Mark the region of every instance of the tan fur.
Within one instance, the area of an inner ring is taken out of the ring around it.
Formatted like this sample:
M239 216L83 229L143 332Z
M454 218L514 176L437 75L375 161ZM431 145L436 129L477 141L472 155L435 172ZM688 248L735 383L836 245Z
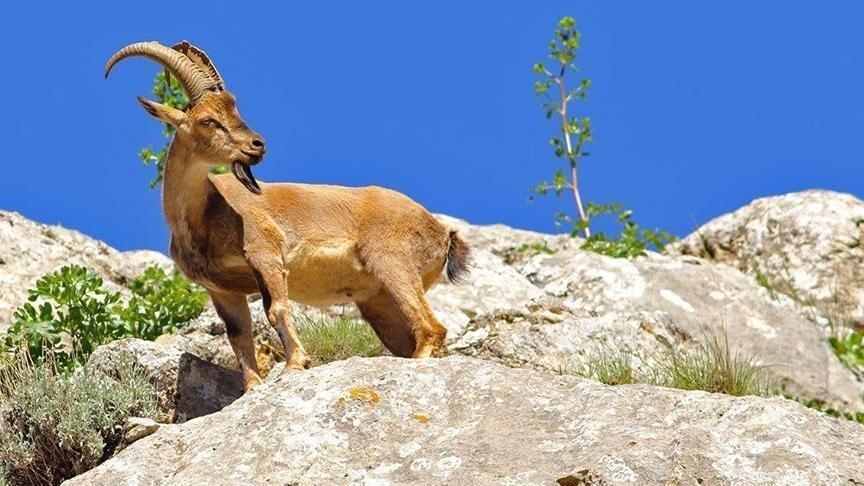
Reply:
M263 141L243 123L230 92L208 93L185 113L142 99L146 111L177 128L164 173L163 205L171 235L171 256L186 275L209 290L220 316L225 320L230 342L239 360L247 388L260 382L246 296L260 291L268 308L268 318L281 338L289 369L302 369L310 363L292 323L291 301L318 306L354 302L390 351L397 356L427 357L442 352L446 330L436 319L423 293L439 280L446 263L453 233L421 206L400 193L377 187L354 188L304 184L260 184L261 194L253 193L232 175L209 175L212 166L238 161L252 166L264 155ZM202 120L214 120L219 126L202 124Z

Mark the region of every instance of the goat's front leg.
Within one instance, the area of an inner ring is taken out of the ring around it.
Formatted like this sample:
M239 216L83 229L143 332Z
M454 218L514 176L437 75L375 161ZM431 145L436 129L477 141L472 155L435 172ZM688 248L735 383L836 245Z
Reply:
M211 298L219 316L224 320L227 337L238 360L243 377L244 387L247 391L261 382L255 354L252 332L252 321L247 301L245 295L221 292L210 291Z
M300 341L293 323L293 317L291 313L291 303L287 296L287 286L280 262L270 262L265 258L260 259L250 258L256 278L264 307L268 320L277 333L283 346L286 358L286 370L304 370L310 366L311 361Z

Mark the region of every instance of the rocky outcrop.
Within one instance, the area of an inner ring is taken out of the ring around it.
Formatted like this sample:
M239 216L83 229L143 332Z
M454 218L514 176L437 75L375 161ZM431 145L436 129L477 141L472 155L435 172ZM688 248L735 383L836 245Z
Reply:
M849 318L864 324L864 202L848 194L814 190L758 199L733 213L721 216L704 225L669 249L671 253L694 255L730 265L750 274L774 291L785 294L805 305L813 305L832 318Z
M706 333L727 334L731 345L747 356L752 355L786 386L787 391L800 396L824 398L838 406L860 408L860 397L864 386L836 357L819 328L796 313L792 303L776 301L751 278L730 267L712 265L703 260L690 257L673 258L655 254L633 260L615 259L576 249L565 249L552 254L535 255L522 269L526 277L570 312L556 315L551 322L545 317L556 313L534 311L535 317L513 312L482 317L467 326L466 337L461 338L463 351L472 354L471 348L486 346L485 356L492 351L480 339L486 332L500 342L511 341L511 350L501 355L503 361L552 363L556 365L578 366L585 354L598 346L637 351L649 357L666 346L686 346L704 338ZM562 363L566 356L570 356L571 363ZM529 324L538 319L547 324Z
M671 348L683 348L693 343L693 339L682 330L666 319L656 319L649 313L612 311L598 316L583 312L573 312L556 299L540 299L521 309L503 309L484 314L472 319L461 336L449 347L452 351L505 364L510 367L539 369L561 374L579 374L587 363L602 356L625 356L633 368L647 374L650 370L649 366Z
M864 476L864 426L837 420L784 399L739 398L641 385L612 387L574 377L508 368L482 360L454 357L442 359L355 358L277 377L217 413L179 425L163 426L153 434L138 441L101 466L69 481L68 485L117 484L519 484L740 484L776 485L797 484L860 484Z
M517 271L503 262L500 258L481 248L473 248L472 252L470 270L463 284L440 283L428 292L428 299L438 318L448 330L448 343L460 335L472 317L497 309L506 309L521 308L532 299L540 297L543 293Z
M529 258L537 253L552 252L563 249L574 248L581 246L583 240L562 234L550 234L512 228L502 224L486 225L473 225L463 220L444 215L435 215L438 219L452 228L458 230L461 236L469 242L472 250L481 250L492 254L498 257L505 263L518 269Z
M173 334L160 337L157 342L161 344L170 346L196 356L204 360L226 368L239 371L239 364L227 338L224 322L219 317L213 307L209 306L197 318L191 321ZM260 370L265 373L271 369L276 362L276 358L272 353L282 349L277 335L267 320L260 301L250 302L250 308L253 319L253 332L256 348L256 353Z
M172 266L170 259L160 253L152 251L136 251L120 252L101 242L76 231L57 226L50 226L32 221L15 212L0 211L0 290L0 333L7 328L15 309L26 300L26 293L40 277L68 264L82 265L101 274L109 288L114 291L126 291L126 286L149 265L157 264L168 268Z
M114 376L124 367L134 366L148 375L157 392L157 404L170 422L181 422L218 411L243 394L243 383L239 372L222 367L174 347L153 342L136 339L123 339L101 346L91 355L86 364L88 369Z

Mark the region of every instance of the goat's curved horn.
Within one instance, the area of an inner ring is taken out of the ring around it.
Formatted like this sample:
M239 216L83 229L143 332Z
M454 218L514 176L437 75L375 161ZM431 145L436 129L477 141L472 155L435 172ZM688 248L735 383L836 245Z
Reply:
M197 102L206 92L220 89L220 83L212 78L209 74L182 53L166 47L155 41L130 44L124 47L115 53L107 62L104 73L107 78L112 68L120 61L128 57L141 56L149 58L159 63L169 70L180 82L189 97L191 103Z
M198 47L190 43L186 39L172 46L173 50L183 53L185 55L208 74L212 79L219 83L220 88L224 89L224 81L214 64L204 51Z

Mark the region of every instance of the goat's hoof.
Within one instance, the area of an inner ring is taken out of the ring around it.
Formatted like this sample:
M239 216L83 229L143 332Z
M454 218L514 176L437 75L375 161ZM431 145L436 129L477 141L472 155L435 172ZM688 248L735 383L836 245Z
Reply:
M295 371L303 371L307 369L311 366L311 358L305 357L288 363L286 363L284 370L285 373Z
M258 375L244 378L244 392L248 392L255 387L263 383L262 379Z

